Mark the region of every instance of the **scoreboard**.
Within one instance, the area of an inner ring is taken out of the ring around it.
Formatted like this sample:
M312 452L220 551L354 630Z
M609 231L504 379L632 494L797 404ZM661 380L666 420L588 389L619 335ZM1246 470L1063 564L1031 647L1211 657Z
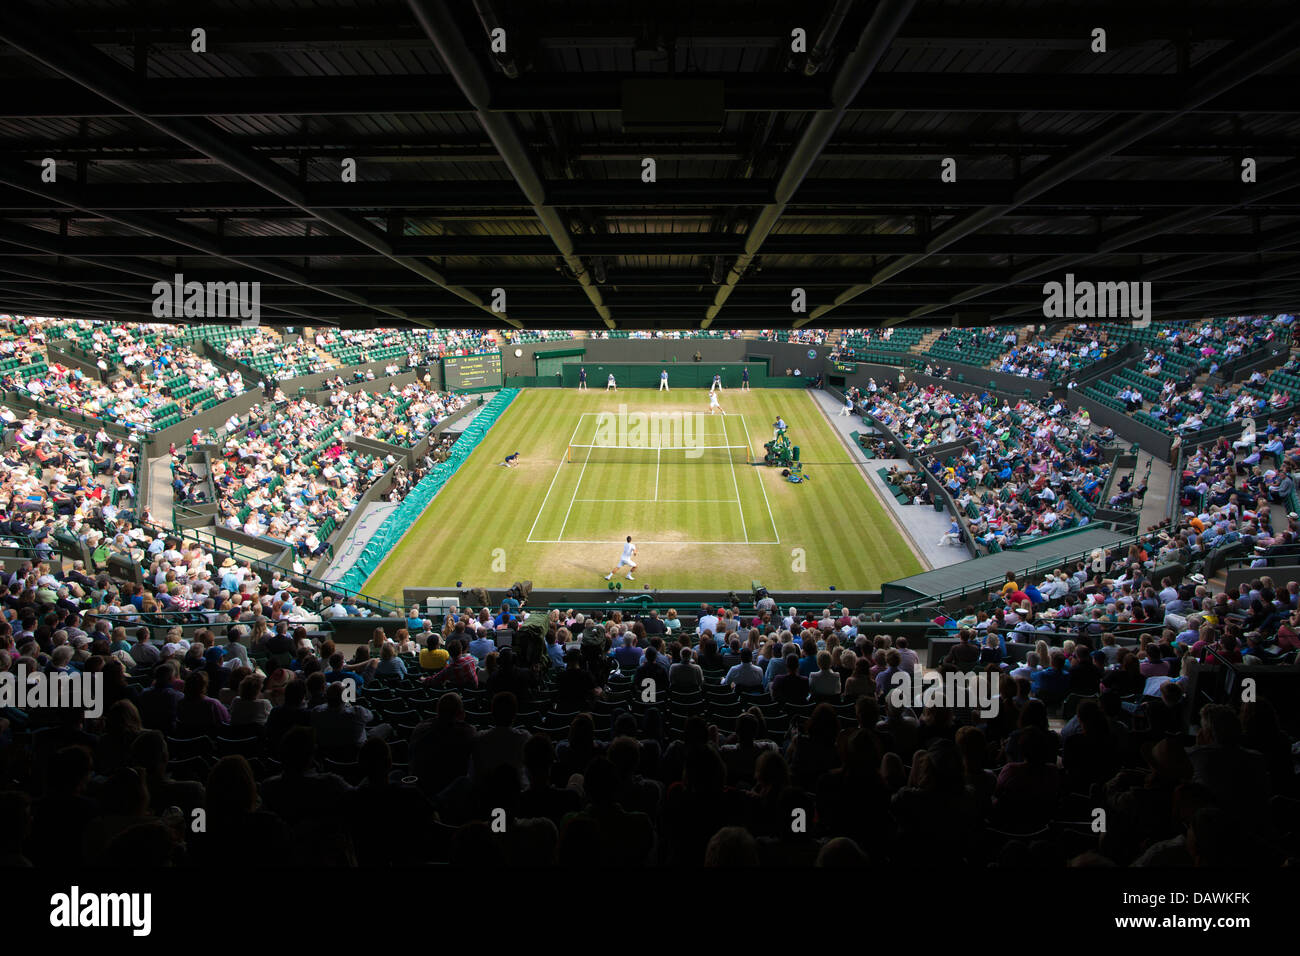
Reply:
M446 356L442 358L443 388L448 391L467 390L488 387L500 387L503 383L500 351L491 353L463 356Z
M832 364L835 371L848 374L853 374L856 370L856 363L849 363L836 361Z

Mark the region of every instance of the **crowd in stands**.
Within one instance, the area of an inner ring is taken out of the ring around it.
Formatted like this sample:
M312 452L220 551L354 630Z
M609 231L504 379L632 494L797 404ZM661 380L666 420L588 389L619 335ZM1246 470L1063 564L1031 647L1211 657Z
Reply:
M587 333L589 338L665 339L672 340L704 338L718 338L737 339L743 337L743 330L697 329L639 330L598 330Z
M261 865L388 865L437 861L488 866L715 865L1272 866L1300 861L1295 709L1287 695L1211 704L1191 691L1204 668L1268 667L1300 676L1300 584L1274 584L1268 562L1300 548L1300 515L1292 473L1300 454L1300 416L1251 428L1186 455L1178 482L1179 518L1125 546L1028 579L1011 574L986 602L936 614L930 638L949 636L937 670L986 675L997 687L995 710L900 704L889 692L898 676L926 672L921 654L874 615L839 608L701 607L692 613L548 611L539 632L517 600L433 620L372 607L159 529L136 506L136 443L1 406L0 541L31 541L32 559L0 572L0 673L102 674L108 700L99 718L74 710L0 707L0 861L41 866L239 866L254 851ZM979 540L1004 546L1084 520L1106 484L1109 438L1056 402L1005 401L905 382L852 393L854 407L881 420L968 509ZM410 446L461 402L418 383L377 393L348 392L337 379L319 403L271 388L267 402L235 420L211 471L225 525L286 541L308 556L395 460L360 455L345 446L354 435ZM1197 570L1226 549L1241 550L1258 576L1225 594ZM374 619L371 640L353 649L333 640L344 620ZM1191 331L1168 354L1214 349L1212 364L1233 342ZM452 441L444 437L413 470L397 469L394 494L403 494ZM64 539L84 545L91 561L60 559L54 547ZM134 564L139 584L107 574L110 555ZM941 460L925 449L964 440ZM1103 834L1090 825L1097 806L1108 814ZM205 828L185 824L202 807Z
M978 435L945 462L928 455L927 468L941 480L970 519L972 535L988 548L1002 548L1088 523L1109 477L1110 467L1103 457L1103 441L1088 433L1085 423L1068 418L1065 408L1053 398L1037 406L1024 399L1013 408L1004 402ZM1145 487L1132 490L1139 499L1145 494Z
M92 550L107 542L121 542L139 511L136 502L140 447L133 441L109 436L102 428L93 433L49 417L43 418L34 410L22 415L6 406L0 406L0 419L4 425L4 447L0 455L0 535L33 539L38 554L49 555L54 547L54 533L60 525L90 539Z
M304 375L328 372L339 365L328 356L314 349L305 339L290 341L274 330L259 328L254 330L245 330L224 342L224 352L227 357L255 368L262 374L278 380L285 380Z
M346 519L368 487L382 476L392 462L348 448L332 411L307 399L294 399L270 407L254 406L239 428L227 437L220 456L210 466L219 503L218 522L225 527L287 543L305 556L322 554L332 529Z
M438 392L418 381L376 392L335 387L323 405L306 398L290 399L278 390L271 402L254 406L245 417L233 416L219 455L210 466L218 503L218 522L224 527L286 543L305 559L326 552L330 535L358 505L365 492L399 462L396 456L362 452L351 444L358 437L410 448L429 433L437 424L470 402L467 396ZM436 458L427 452L417 469L403 468L395 474L396 486L385 497L395 502L431 467Z
M413 328L353 329L311 329L311 339L319 350L332 356L336 361L346 365L362 364L375 361L396 360L400 365L409 367L432 364L441 356L475 354L500 350L500 332L488 329L417 329Z
M442 421L471 402L471 396L437 391L419 380L402 386L393 383L385 392L349 390L336 381L327 403L336 414L340 431L345 441L358 437L409 447L419 441Z
M993 366L996 370L1030 379L1056 381L1063 380L1094 363L1108 357L1110 350L1106 328L1093 326L1079 325L1071 327L1067 335L1057 342L1041 337L1020 345L1012 343L1009 349Z
M0 353L21 360L21 364L0 372L0 388L14 391L40 403L141 430L153 430L187 417L245 391L239 372L226 372L176 339L175 327L155 324L115 323L28 318L0 323ZM97 375L67 362L50 361L43 347L56 344L79 351L99 370Z
M176 539L150 539L138 558L147 584L130 586L57 563L26 563L0 580L10 597L0 627L0 671L104 673L105 712L7 708L0 717L0 798L10 821L1 853L18 865L231 865L231 847L253 839L265 864L382 865L440 860L479 865L889 865L924 859L928 865L1059 866L1276 865L1298 856L1293 724L1272 698L1202 705L1191 684L1205 667L1272 666L1292 671L1300 637L1300 585L1278 588L1262 576L1232 594L1213 593L1201 575L1153 578L1169 551L1150 535L1128 549L1030 581L1010 576L991 602L934 618L935 633L953 636L937 669L986 675L997 689L992 710L911 703L891 693L899 674L927 671L920 654L868 613L783 609L766 597L751 609L702 606L694 614L550 611L536 629L517 601L429 622L416 609L348 654L331 639L330 622L353 615L347 605ZM1210 545L1198 537L1177 542L1188 565ZM374 824L396 807L407 825L399 834ZM181 619L153 641L145 619ZM1108 811L1104 834L1088 825L1097 806ZM179 825L202 807L207 828Z
M945 486L969 522L971 535L989 550L1000 550L1022 541L1087 524L1105 489L1110 470L1103 449L1115 439L1110 429L1094 433L1086 414L1071 415L1060 401L1049 396L1040 402L999 400L988 394L958 394L937 385L903 381L899 386L869 384L867 390L850 389L849 398L855 409L887 428L907 451L920 454L921 464ZM1130 501L1145 495L1146 488L1125 486L1120 491ZM939 457L926 450L958 442L965 443ZM924 484L913 479L910 487L925 501Z
M817 346L825 343L830 335L830 330L817 328L805 328L801 329L766 329L760 331L759 336L763 341L772 341L811 345Z
M1163 326L1143 340L1141 354L1130 367L1119 369L1098 385L1085 387L1085 394L1114 401L1143 424L1171 433L1185 435L1290 407L1295 401L1295 387L1286 379L1300 370L1300 359L1293 356L1271 372L1256 368L1243 382L1199 381L1205 375L1214 376L1225 364L1246 355L1282 354L1290 345L1293 316L1281 315L1209 320ZM1116 329L1112 338L1123 333Z
M858 356L859 350L878 348L888 349L896 333L896 329L891 326L840 330L839 339L832 348L830 356L831 361L852 360Z

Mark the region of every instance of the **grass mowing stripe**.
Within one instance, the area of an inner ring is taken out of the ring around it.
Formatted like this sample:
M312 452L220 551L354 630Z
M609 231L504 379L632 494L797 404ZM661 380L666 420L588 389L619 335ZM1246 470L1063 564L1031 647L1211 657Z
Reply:
M402 586L504 586L526 576L542 587L601 587L612 556L599 549L629 533L648 550L635 582L657 588L746 588L755 577L772 589L870 588L921 569L906 540L892 524L874 491L806 392L779 390L727 392L728 416L741 419L723 426L721 415L708 422L707 390L625 390L616 395L573 390L529 389L519 396L365 587L370 592L400 600ZM598 465L594 455L578 490L582 467L560 463L580 423L590 427L599 411L616 413L620 403L630 411L702 413L710 444L745 445L759 459L767 425L781 413L809 461L810 482L799 485L783 482L775 469L751 465L743 475L733 461L671 462L668 454L657 451L658 488L650 461ZM790 550L801 546L807 551L807 572L793 571ZM521 466L509 469L496 466L506 453L521 449ZM586 498L649 498L643 503L584 503ZM494 564L493 550L505 549L506 565ZM568 519L560 505L566 492L572 497ZM565 543L551 543L565 521ZM596 494L593 472L605 472Z

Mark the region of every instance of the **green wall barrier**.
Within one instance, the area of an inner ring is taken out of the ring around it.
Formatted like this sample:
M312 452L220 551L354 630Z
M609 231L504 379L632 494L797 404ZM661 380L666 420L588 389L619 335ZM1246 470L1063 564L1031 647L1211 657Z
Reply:
M436 464L429 474L422 478L380 526L352 565L338 580L343 586L359 590L427 506L435 495L479 444L490 428L519 393L518 389L504 388L487 403L452 446L447 460Z
M606 387L608 376L613 373L619 388L659 388L661 370L668 369L670 388L709 388L715 374L721 374L723 387L736 389L741 383L742 369L748 364L751 388L766 387L772 380L767 377L765 362L735 363L702 362L657 364L649 363L567 363L562 367L564 387L577 387L579 368L586 367L588 389L601 390Z

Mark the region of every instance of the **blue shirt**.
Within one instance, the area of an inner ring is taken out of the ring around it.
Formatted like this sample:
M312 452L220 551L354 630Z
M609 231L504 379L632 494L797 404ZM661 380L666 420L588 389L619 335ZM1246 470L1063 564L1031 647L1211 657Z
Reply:
M612 654L613 658L617 661L621 670L630 670L634 671L640 666L643 655L642 648L624 646L615 649Z
M1032 692L1036 696L1044 692L1051 694L1062 696L1068 693L1070 685L1069 673L1065 671L1058 671L1053 667L1048 667L1035 673L1031 679Z
M326 683L332 683L351 678L355 683L355 687L359 688L363 686L365 681L358 673L348 670L341 671L329 671L325 672Z
M381 660L377 667L375 672L378 676L403 678L407 676L407 669L404 661L399 658L395 657L388 660Z

